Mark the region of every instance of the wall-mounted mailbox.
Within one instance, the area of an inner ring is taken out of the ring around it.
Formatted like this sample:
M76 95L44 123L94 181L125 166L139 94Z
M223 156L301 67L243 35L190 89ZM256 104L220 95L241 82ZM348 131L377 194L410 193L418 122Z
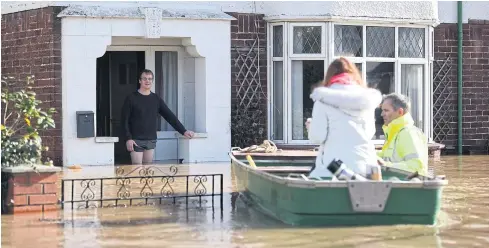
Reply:
M80 138L94 137L94 112L92 111L78 111L76 112L77 124L77 137Z

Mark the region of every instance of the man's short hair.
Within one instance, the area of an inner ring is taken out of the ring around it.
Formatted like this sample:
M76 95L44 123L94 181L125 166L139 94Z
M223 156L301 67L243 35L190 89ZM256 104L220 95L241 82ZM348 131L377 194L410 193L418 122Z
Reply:
M139 79L141 79L142 75L145 74L151 74L154 78L154 75L152 71L148 69L143 69L145 70L142 70L140 74Z
M396 111L400 109L401 108L403 108L405 112L409 112L411 107L410 108L410 103L409 99L405 96L401 94L395 93L390 93L392 94L385 95L382 101L382 103L386 100L390 100L391 105L392 105L394 110Z

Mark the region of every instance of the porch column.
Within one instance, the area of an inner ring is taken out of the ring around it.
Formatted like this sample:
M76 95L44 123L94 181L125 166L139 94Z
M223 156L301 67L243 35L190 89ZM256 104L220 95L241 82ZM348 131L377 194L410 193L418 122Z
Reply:
M95 137L83 138L77 138L77 130L76 111L92 111L94 114L94 129L96 125L96 60L105 53L107 46L111 44L111 36L102 34L91 34L88 29L85 29L85 18L63 18L62 23L62 35L61 39L62 53L62 106L63 165L67 166L75 164L84 165L92 165L113 164L114 160L113 143L99 143L95 142Z

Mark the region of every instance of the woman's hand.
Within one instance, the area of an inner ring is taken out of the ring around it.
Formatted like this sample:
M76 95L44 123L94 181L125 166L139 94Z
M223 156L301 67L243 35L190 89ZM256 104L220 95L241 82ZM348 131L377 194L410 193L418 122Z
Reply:
M312 120L312 118L308 118L305 123L306 129L309 130L310 124Z

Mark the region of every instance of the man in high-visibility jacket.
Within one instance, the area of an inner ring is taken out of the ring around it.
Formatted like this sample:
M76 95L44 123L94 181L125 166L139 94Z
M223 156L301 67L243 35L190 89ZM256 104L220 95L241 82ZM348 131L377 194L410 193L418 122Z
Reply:
M407 98L399 94L393 93L384 97L381 105L382 111L381 115L384 120L384 124L383 128L386 139L381 151L377 154L379 157L379 164L393 167L412 172L417 172L421 175L428 175L428 154L427 139L421 130L414 126L414 121L410 113L410 104Z

